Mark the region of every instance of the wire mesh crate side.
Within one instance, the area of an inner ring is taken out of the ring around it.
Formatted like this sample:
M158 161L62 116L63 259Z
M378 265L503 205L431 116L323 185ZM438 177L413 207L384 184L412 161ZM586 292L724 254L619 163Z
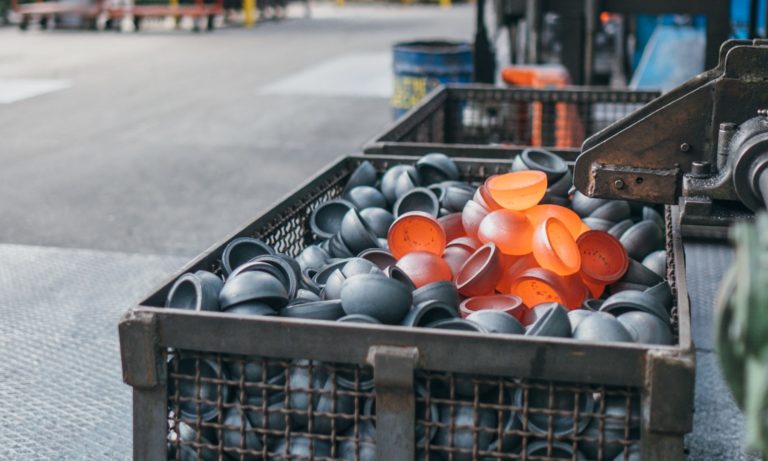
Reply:
M599 89L591 88L536 89L522 88L501 88L473 85L449 85L431 94L416 108L397 123L375 138L366 147L366 153L384 153L387 146L408 143L439 146L456 144L469 145L476 149L494 145L531 146L553 148L579 148L586 138L630 114L657 97L659 92Z
M437 87L425 96L420 103L415 106L399 119L392 123L384 130L388 139L393 141L401 139L419 139L419 135L414 134L420 131L426 129L428 133L423 133L424 139L439 139L443 132L442 123L444 116L444 102L448 94L442 91L442 87Z
M375 434L371 428L375 423L375 414L365 413L375 400L370 367L330 364L298 360L282 360L176 350L168 353L169 459L176 459L292 459L312 458L317 459L347 459L349 454L375 447Z
M436 407L437 418L429 411L417 413L418 423L426 428L426 436L420 440L423 453L437 456L441 459L469 460L514 459L613 459L636 449L640 440L639 390L635 388L617 388L537 381L495 379L426 372L422 377L432 391L419 399L423 408Z
M543 146L559 148L579 147L587 137L628 115L643 105L639 102L625 102L629 100L642 100L639 95L623 92L612 92L608 90L585 92L563 90L559 92L535 92L506 89L485 92L480 90L463 92L459 90L450 92L445 104L446 130L441 139L429 140L425 142L439 142L482 145L495 144Z
M169 396L172 420L179 415L173 423L182 423L197 430L219 430L212 443L200 445L178 442L178 450L218 450L236 458L257 451L239 445L258 442L248 440L248 434L265 439L256 447L277 459L281 459L272 446L280 446L280 440L293 437L305 444L315 440L331 452L330 459L349 459L333 453L333 446L340 454L342 447L356 443L373 453L376 443L360 439L360 433L373 433L361 427L369 420L375 427L375 417L367 420L362 415L375 415L375 403L369 403L375 391L364 384L371 373L370 367L358 368L342 364L332 365L302 361L173 350L169 363ZM624 429L625 425L639 423L639 410L629 413L630 417L615 414L594 404L602 398L632 398L632 408L637 407L639 391L635 388L502 378L495 376L453 374L434 371L417 370L415 379L416 423L417 459L516 459L514 449L490 447L495 440L520 446L526 439L532 453L563 448L564 444L576 445L580 451L591 445L607 446L603 450L631 450L639 438L634 428ZM290 434L284 435L271 424L266 427L243 420L250 414L264 412L265 395L282 392L304 401L325 397L335 403L339 397L354 396L368 399L352 407L310 408L302 412L299 404L279 404L287 398L277 399L278 409L269 408L293 422L284 424ZM458 423L451 429L444 415L490 419L489 412L497 415L494 423L479 431ZM328 366L337 377L355 375L355 385L342 386L340 380L330 380L336 387L312 386L313 376L329 376ZM356 430L332 425L332 419L358 421ZM471 447L454 446L450 434L455 434L458 440L472 439ZM508 421L512 415L520 415L515 426L499 426L499 421ZM562 435L563 427L576 426L573 436ZM184 382L192 398L180 398ZM587 420L604 422L603 426L590 427ZM225 433L236 441L221 444ZM280 376L279 370L283 370L283 380L276 382L271 378ZM555 423L559 419L571 417L571 422ZM297 379L292 377L296 370L304 370ZM193 361L184 365L174 357ZM249 404L249 398L255 395L257 402ZM591 406L582 406L581 402L592 402ZM256 370L248 370L249 364L254 364ZM198 453L194 459L207 459ZM619 422L624 435L619 437ZM590 459L614 459L596 456ZM557 459L547 454L543 459ZM475 457L465 458L470 451ZM172 432L177 428L171 423Z

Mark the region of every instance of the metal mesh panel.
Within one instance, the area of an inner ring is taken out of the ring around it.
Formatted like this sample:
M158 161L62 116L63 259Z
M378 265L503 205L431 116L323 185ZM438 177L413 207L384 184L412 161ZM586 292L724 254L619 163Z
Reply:
M365 459L366 453L375 451L375 418L372 368L368 367L314 362L303 360L282 360L177 350L168 354L169 459L181 460L200 459L204 460L303 459L325 460L336 459Z
M315 187L293 206L291 212L276 221L257 235L280 252L294 256L298 255L306 246L314 240L310 230L309 221L312 211L325 202L339 197L347 178L352 170L344 169L333 176L333 178L323 182Z
M654 92L636 92L626 91L569 89L555 90L538 90L507 88L474 88L449 87L444 89L445 95L436 94L433 101L427 101L421 108L375 142L402 142L481 145L498 144L568 148L580 147L586 138L635 111L659 95Z
M372 369L368 367L293 360L282 360L177 350L168 354L169 460L238 460L267 459L284 460L375 460L376 416ZM416 459L456 461L592 459L601 460L627 459L639 449L640 410L638 389L531 381L420 371L416 375Z
M417 401L421 411L417 411L417 432L423 427L421 438L417 438L419 459L430 460L461 461L490 460L628 459L633 452L639 450L640 430L639 390L631 388L615 388L540 381L512 380L497 378L455 374L420 372L418 378L430 392L417 392Z

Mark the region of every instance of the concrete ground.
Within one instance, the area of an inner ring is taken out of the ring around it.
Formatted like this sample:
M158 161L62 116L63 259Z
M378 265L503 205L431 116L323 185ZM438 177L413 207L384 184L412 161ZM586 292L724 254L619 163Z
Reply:
M386 97L336 97L264 92L270 84L337 58L387 55L394 41L418 37L445 36L471 40L471 8L346 8L352 12L331 15L334 9L317 5L315 18L263 24L251 30L225 29L209 34L155 31L137 34L49 32L20 33L15 29L0 30L0 78L66 79L71 88L0 106L0 159L0 242L132 252L192 256L263 209L335 157L355 152L391 119Z
M389 54L392 42L421 37L448 37L471 40L473 15L469 5L441 11L438 7L350 6L344 9L318 3L311 19L302 19L300 10L288 21L260 25L251 30L228 28L200 34L156 28L136 34L0 30L0 319L0 459L126 459L130 457L130 392L121 382L116 327L120 315L167 275L281 197L337 156L360 151L361 146L388 123ZM698 322L695 332L701 337L696 428L688 442L692 459L740 459L741 419L721 381L707 337L712 283L693 296Z

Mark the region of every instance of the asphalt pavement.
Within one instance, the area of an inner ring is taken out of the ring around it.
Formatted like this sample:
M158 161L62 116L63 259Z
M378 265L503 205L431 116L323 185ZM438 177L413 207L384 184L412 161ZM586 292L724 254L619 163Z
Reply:
M0 106L0 242L155 254L193 256L265 208L335 157L360 151L361 146L391 120L387 98L375 87L352 95L312 94L312 88L279 91L274 85L344 58L349 69L370 77L362 63L389 56L391 45L398 40L428 37L472 39L472 9L464 5L445 10L434 7L369 6L338 8L318 3L310 20L299 14L286 21L261 24L250 30L228 28L201 34L154 29L136 34L42 31L23 33L14 28L0 29L0 79L64 80L70 87ZM378 70L387 77L392 71L379 63Z

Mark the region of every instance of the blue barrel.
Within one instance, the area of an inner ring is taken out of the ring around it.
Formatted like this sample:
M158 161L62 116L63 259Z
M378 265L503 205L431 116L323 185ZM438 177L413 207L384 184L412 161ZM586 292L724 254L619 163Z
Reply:
M473 51L470 43L462 42L434 40L435 41L421 41L401 42L394 45L393 50L394 89L391 105L396 119L420 102L423 97L438 85L449 83L468 83L472 81L473 75Z

